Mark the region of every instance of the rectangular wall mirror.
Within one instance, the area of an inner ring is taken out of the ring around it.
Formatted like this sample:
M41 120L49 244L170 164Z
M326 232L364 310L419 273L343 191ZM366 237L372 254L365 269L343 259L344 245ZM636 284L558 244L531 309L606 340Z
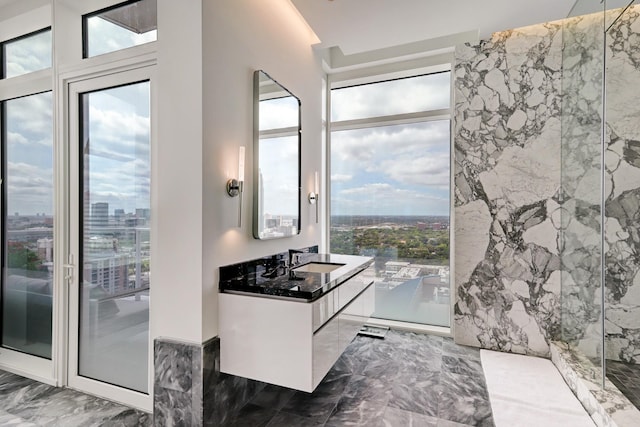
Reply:
M300 199L301 189L300 166L301 140L300 110L301 106L300 100L263 71L259 70L254 72L254 149L253 234L256 239L271 239L291 236L300 233Z

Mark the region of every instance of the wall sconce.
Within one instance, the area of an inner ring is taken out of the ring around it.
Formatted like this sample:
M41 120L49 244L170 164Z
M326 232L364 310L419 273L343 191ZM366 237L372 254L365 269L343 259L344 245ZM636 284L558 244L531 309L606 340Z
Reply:
M227 193L230 197L234 197L239 196L238 224L238 227L241 227L242 207L242 198L243 189L245 166L245 147L240 145L239 149L238 172L238 179L229 179L226 184Z
M308 195L308 200L311 205L315 204L316 210L316 221L314 222L318 223L319 217L319 185L318 172L316 171L314 175L314 191L311 191Z

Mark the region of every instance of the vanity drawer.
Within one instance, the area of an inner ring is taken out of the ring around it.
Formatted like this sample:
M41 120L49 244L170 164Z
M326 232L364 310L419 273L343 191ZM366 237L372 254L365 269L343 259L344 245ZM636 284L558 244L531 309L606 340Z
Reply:
M341 284L336 290L337 296L335 299L335 310L336 314L346 306L372 282L372 278L366 277L361 273L360 273Z
M312 341L313 350L312 357L312 380L314 389L318 385L340 356L342 351L341 347L340 324L339 317L336 316L325 324L321 329L314 333Z
M313 332L317 331L320 327L333 317L336 312L335 310L336 306L335 301L334 302L336 293L334 291L327 294L313 303L312 312L312 322Z

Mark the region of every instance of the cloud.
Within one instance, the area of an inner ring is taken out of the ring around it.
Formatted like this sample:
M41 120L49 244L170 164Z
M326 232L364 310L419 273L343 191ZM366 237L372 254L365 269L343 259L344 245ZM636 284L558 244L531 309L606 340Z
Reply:
M51 214L53 209L53 169L45 169L26 163L19 163L8 161L7 185L8 197L8 212L19 212L25 214L46 213Z
M331 181L335 183L340 182L345 182L349 181L353 178L353 174L332 174L331 177Z
M5 102L7 130L9 137L9 143L15 142L18 143L35 142L47 146L52 146L52 131L53 127L52 118L52 96L50 91L42 93L9 100Z
M417 191L395 187L388 183L376 182L346 189L332 193L332 214L339 215L449 215L449 202L448 193L444 191L445 197L436 187L426 191Z
M298 213L298 140L296 136L289 137L261 139L259 153L259 168L262 178L262 194L264 198L264 212L276 215L281 214L292 215Z
M268 100L264 100L260 102L259 117L259 128L262 130L283 128L290 127L297 127L298 125L299 116L298 112L299 106L298 102L294 97L290 96L290 97L279 98Z
M332 90L332 120L337 121L389 115L448 108L450 101L450 72L428 75L349 87Z
M422 192L394 187L388 183L370 183L359 187L350 188L339 191L338 197L345 196L365 196L370 199L405 198L409 198L419 200L446 201L447 199Z
M51 67L51 31L47 31L38 34L6 44L5 49L7 65L6 75L10 77L16 76Z
M140 34L131 31L109 22L97 16L88 19L89 35L89 50L90 56L93 56L126 48L142 44L157 40L157 31L153 30Z
M17 144L26 145L30 143L29 139L22 134L14 132L8 132L7 137L7 142L10 144Z
M371 168L377 171L386 173L392 179L401 183L419 185L437 185L446 188L450 185L450 160L448 154L441 154L435 157L423 157L394 159L386 160L380 163L378 168Z
M450 151L449 120L405 125L400 125L334 132L332 136L332 176L347 176L358 177L362 180L370 180L366 175L384 176L391 182L401 185L413 186L417 185L424 186L440 185L444 188L449 186ZM337 179L334 183L342 182Z

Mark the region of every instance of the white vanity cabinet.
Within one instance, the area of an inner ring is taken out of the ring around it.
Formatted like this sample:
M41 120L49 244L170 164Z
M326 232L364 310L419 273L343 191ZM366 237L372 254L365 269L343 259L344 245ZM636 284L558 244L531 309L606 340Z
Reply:
M312 392L330 369L373 312L374 308L374 286L371 278L366 279L361 272L347 280L314 302L308 302L224 293L219 294L219 310L221 354L221 372L304 391Z

